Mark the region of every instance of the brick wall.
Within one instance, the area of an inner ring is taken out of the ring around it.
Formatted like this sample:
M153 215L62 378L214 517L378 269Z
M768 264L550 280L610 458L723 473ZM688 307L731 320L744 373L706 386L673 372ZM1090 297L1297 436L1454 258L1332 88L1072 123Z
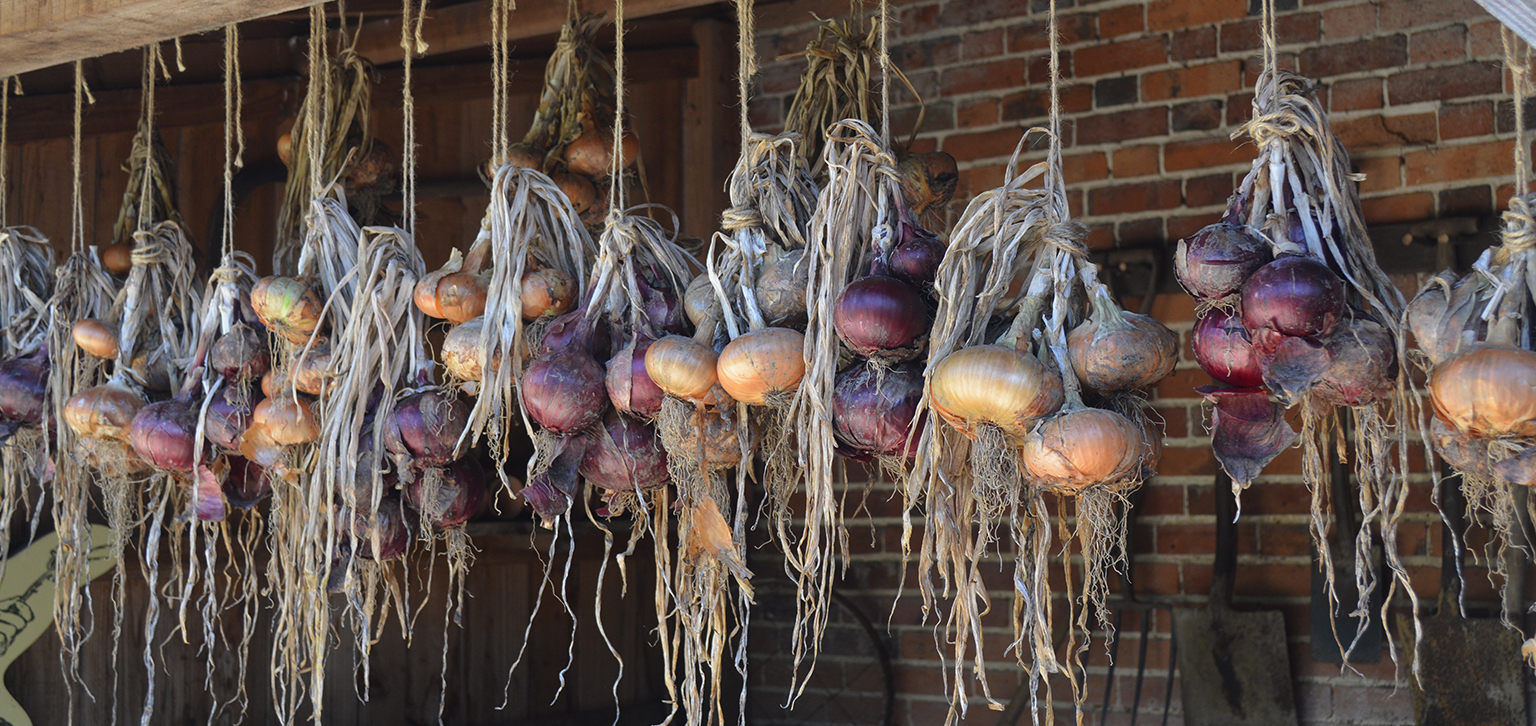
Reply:
M1254 148L1228 137L1250 115L1251 87L1258 69L1258 20L1246 0L1060 0L1066 176L1074 214L1090 228L1093 248L1167 246L1213 220L1251 161ZM1512 189L1513 115L1502 70L1499 25L1468 0L1279 0L1280 62L1316 80L1359 172L1366 221L1376 226L1451 216L1487 216L1502 208ZM1047 110L1046 3L1039 0L921 0L897 3L891 49L928 107L915 147L946 150L958 159L963 175L950 222L972 194L998 185L1023 128L1044 123ZM1243 499L1237 601L1285 612L1299 709L1308 724L1404 724L1413 722L1411 693L1388 659L1352 674L1312 659L1309 617L1311 550L1307 527L1308 495L1300 480L1298 451L1280 457ZM1212 573L1214 464L1196 386L1209 382L1190 357L1186 347L1178 371L1157 390L1155 403L1168 424L1160 474L1148 485L1132 538L1133 576L1139 596L1176 607L1203 605ZM842 590L878 622L887 616L897 684L897 723L941 724L945 706L931 620L922 626L919 599L911 590L892 607L901 573L899 502L877 484L866 515L850 521L855 563ZM826 17L847 11L843 3L801 1L765 7L758 46L765 63L751 113L759 129L777 130L803 64L774 58L800 51L816 30L810 9ZM1420 474L1402 531L1403 552L1420 595L1432 598L1437 586L1441 534L1426 478ZM990 639L994 694L1006 702L1018 680L1007 664L1009 578L998 572ZM1152 616L1142 707L1160 718L1168 670L1169 616L1164 610ZM1110 723L1128 723L1140 621L1130 612L1122 626L1121 664L1111 694ZM1152 314L1185 336L1193 323L1193 302L1179 293L1157 297ZM844 669L869 660L847 633L831 681L847 677L855 690L872 688L865 677ZM1105 693L1106 655L1095 646L1089 670L1094 724ZM896 92L892 124L903 137L917 117L912 97L903 90ZM1472 599L1493 600L1488 577L1469 576ZM760 671L763 694L782 694L781 672ZM968 723L992 724L997 716L975 700ZM1181 723L1178 685L1174 685L1171 723Z

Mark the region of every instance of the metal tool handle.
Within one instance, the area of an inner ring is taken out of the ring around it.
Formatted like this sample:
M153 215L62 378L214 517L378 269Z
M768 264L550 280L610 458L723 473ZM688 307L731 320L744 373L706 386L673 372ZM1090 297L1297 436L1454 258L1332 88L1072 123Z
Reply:
M1233 491L1231 477L1218 466L1214 486L1215 490L1216 538L1213 575L1209 599L1211 609L1229 608L1232 602L1233 582L1237 557L1237 526L1235 520L1237 513L1236 497Z

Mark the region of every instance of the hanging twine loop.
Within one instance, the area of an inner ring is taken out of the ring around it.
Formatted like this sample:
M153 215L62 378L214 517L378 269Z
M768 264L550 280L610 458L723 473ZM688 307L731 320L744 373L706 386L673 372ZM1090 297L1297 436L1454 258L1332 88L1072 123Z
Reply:
M7 227L8 175L8 146L9 100L13 77L6 77L0 80L0 231Z
M415 238L416 226L416 171L415 114L412 84L413 56L427 52L427 45L422 36L422 23L424 19L427 0L420 0L419 8L416 0L402 0L402 13L400 46L403 50L402 87L403 141L402 162L402 199L404 228Z
M82 132L83 106L85 102L95 103L83 76L83 61L76 60L75 65L75 89L72 143L72 179L71 246L73 251L77 253L83 252L86 248L83 206L82 160Z
M1524 105L1531 92L1531 78L1530 67L1532 56L1531 48L1507 28L1501 28L1505 65L1510 74L1515 126L1515 192L1510 200L1508 210L1503 214L1504 228L1502 239L1504 248L1511 253L1523 252L1536 248L1536 219L1533 214L1536 201L1530 191L1531 152L1525 129Z
M612 224L623 215L626 198L623 180L624 161L623 156L623 135L625 108L625 10L623 0L615 0L615 59L614 64L615 90L613 132L611 153L608 222Z
M233 184L234 170L243 166L244 137L240 122L243 94L240 76L239 53L239 32L237 24L231 23L225 26L224 86L225 118L224 136L225 152L223 201L222 260L228 262L234 251L234 203Z

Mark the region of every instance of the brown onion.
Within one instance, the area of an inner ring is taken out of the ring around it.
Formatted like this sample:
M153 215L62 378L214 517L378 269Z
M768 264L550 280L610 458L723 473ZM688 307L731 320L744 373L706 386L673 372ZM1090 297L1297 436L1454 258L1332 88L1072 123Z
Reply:
M923 392L922 364L914 361L901 364L883 372L869 365L854 365L838 374L833 394L833 416L834 434L838 443L855 455L912 458L916 454L917 436L910 436L914 417Z
M418 473L404 491L405 502L428 523L439 528L450 528L466 523L480 510L486 498L488 489L484 471L475 459L466 457L441 468L430 468Z
M785 253L761 272L753 289L759 309L768 325L784 327L800 326L805 324L807 315L806 292L809 281L809 263L802 248Z
M1096 484L1113 484L1132 479L1138 474L1147 447L1141 427L1124 416L1109 410L1086 408L1066 412L1046 420L1024 440L1020 453L1022 463L1031 476L1059 489L1075 492Z
M542 168L546 154L530 144L520 142L509 146L505 162L515 167L537 170ZM489 176L494 177L495 168Z
M170 400L147 404L139 409L129 426L129 443L140 457L157 468L182 472L191 472L197 452L196 439L199 411L195 402L189 396L180 395Z
M773 398L780 398L796 389L805 372L804 351L804 334L785 328L766 328L743 334L725 346L718 356L716 367L719 384L733 399L755 405L763 405Z
M324 305L319 295L305 282L291 278L278 276L270 276L261 279L252 289L250 296L252 307L263 324L271 331L296 344L305 343L319 326Z
M1432 417L1430 423L1430 436L1434 453L1442 458L1457 471L1469 476L1485 480L1493 480L1494 474L1487 443L1457 430L1439 418Z
M1178 338L1170 329L1150 317L1134 313L1106 310L1107 315L1117 312L1121 319L1104 326L1096 316L1071 330L1068 336L1069 355L1075 372L1081 380L1094 390L1107 393L1143 388L1153 385L1171 373L1178 360Z
M1458 278L1448 270L1432 278L1407 306L1407 321L1417 346L1435 365L1450 358L1463 348L1486 335L1486 322L1481 319L1480 314L1483 306L1479 304L1481 294L1487 291L1487 284L1479 273Z
M641 337L632 341L618 352L606 365L605 384L611 401L617 410L630 415L647 419L654 417L659 413L665 394L648 375L645 366L645 356L654 341Z
M383 422L385 447L396 457L402 469L412 466L443 466L458 458L458 442L469 421L469 410L457 397L442 389L433 388L408 395L396 402L394 409Z
M446 369L455 379L463 381L480 381L483 375L484 355L480 345L484 322L484 317L479 317L453 327L445 336L441 352L441 359Z
M243 437L251 423L255 405L264 397L243 383L222 387L209 401L204 419L205 435L208 440L219 446L231 451L239 451Z
M315 396L323 396L329 387L330 377L331 349L328 339L317 339L317 340L291 367L290 371L293 385L299 392Z
M1204 299L1219 299L1238 292L1251 274L1271 261L1273 257L1269 241L1246 226L1223 221L1212 224L1200 230L1186 240L1180 240L1175 251L1175 272L1180 284L1193 296Z
M605 129L590 129L576 138L566 147L564 155L568 167L573 172L591 177L604 177L609 175L612 162L613 136L612 131ZM621 142L622 163L621 168L628 168L634 161L638 153L638 141L633 134L626 131Z
M1346 312L1343 282L1322 262L1310 257L1295 255L1284 255L1254 272L1243 286L1242 320L1260 353L1270 350L1278 343L1273 334L1301 337L1322 337L1331 332L1335 324Z
M578 334L578 343L536 358L524 374L520 391L524 405L531 419L547 430L560 434L576 434L600 421L608 404L604 370L593 358L584 342L587 336Z
M261 427L272 442L284 446L288 446L313 442L318 438L320 430L319 423L308 401L300 397L285 394L265 399L258 404L253 411L252 425Z
M697 462L705 469L727 469L735 466L741 462L741 450L734 422L722 411L705 408L690 416L686 439L681 443L681 447L672 447L674 454L682 453L686 459Z
M930 152L908 156L896 166L903 199L915 214L921 214L931 208L940 207L948 203L958 183L958 169L954 157L945 152Z
M1034 421L1059 409L1064 401L1063 385L1058 375L1044 366L1030 354L1000 345L983 345L953 351L935 366L930 376L930 387L933 407L950 425L969 437L973 437L981 423L997 426L1016 440L1023 440Z
M910 360L919 355L926 340L929 324L927 311L920 296L910 285L891 277L872 275L851 282L838 297L833 312L834 325L839 338L856 354L866 357L876 357L892 360Z
M265 375L270 369L270 355L267 342L260 334L248 326L242 324L235 326L213 343L208 352L209 366L230 383L259 378Z
M1529 440L1536 437L1536 352L1501 345L1483 344L1466 349L1434 369L1428 388L1436 413L1462 432L1489 438L1510 437Z
M125 275L132 270L132 248L130 244L119 242L108 245L101 250L100 257L102 265L105 269L115 275Z
M91 319L82 319L72 327L72 336L75 343L82 351L98 359L112 360L117 357L119 350L119 331L115 326L99 320Z
M723 307L708 275L699 275L691 281L685 292L683 308L688 318L696 327L711 321L717 321L723 318Z
M713 403L712 391L718 382L717 369L718 356L713 349L691 338L671 334L650 345L645 355L645 366L647 373L660 389L670 395L683 400L693 402Z
M1236 386L1249 387L1263 385L1263 366L1247 337L1238 314L1214 308L1199 320L1191 334L1191 346L1196 361L1204 371L1217 381Z
M556 317L570 312L576 303L577 287L576 281L568 274L555 268L542 268L525 273L521 280L520 300L522 309L521 314L524 320L533 320L543 317Z
M651 425L624 415L616 411L609 411L601 426L595 427L589 435L591 440L578 471L592 485L608 491L632 491L665 487L670 481L667 465L667 455Z
M565 196L577 213L585 212L597 202L597 190L591 181L583 176L567 172L557 172L551 175L552 180Z
M0 364L0 419L21 424L41 424L49 401L47 386L50 367L46 349L40 348L29 355L9 359Z
M292 131L282 133L276 143L276 151L283 164L289 165L291 161L293 142Z
M230 505L242 509L250 509L271 493L272 485L263 467L240 456L230 455L226 457L228 468L223 485L223 492Z
M116 439L126 442L129 430L134 417L146 403L142 395L119 383L109 383L79 391L66 401L64 412L65 422L78 434L86 437Z
M1326 343L1330 364L1316 382L1316 390L1323 400L1336 405L1355 407L1384 398L1395 388L1397 373L1396 346L1391 334L1381 325L1363 316L1354 315L1341 322Z
M435 307L440 317L456 325L479 316L484 312L488 291L489 273L457 272L439 278L433 291Z

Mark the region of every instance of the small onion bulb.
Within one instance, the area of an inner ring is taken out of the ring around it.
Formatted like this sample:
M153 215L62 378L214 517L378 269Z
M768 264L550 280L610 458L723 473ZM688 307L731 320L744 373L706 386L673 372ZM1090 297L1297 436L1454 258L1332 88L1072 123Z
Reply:
M1148 453L1145 432L1127 417L1108 410L1085 408L1070 411L1048 419L1027 437L1020 452L1023 465L1030 475L1060 489L1075 493L1095 484L1112 484L1131 479L1138 475L1143 457Z

